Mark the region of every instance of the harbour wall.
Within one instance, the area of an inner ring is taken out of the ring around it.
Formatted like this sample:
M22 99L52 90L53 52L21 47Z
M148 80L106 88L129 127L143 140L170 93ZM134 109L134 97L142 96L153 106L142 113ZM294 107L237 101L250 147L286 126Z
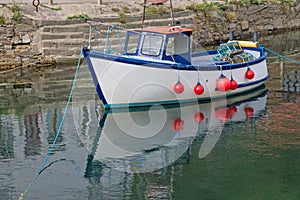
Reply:
M27 16L22 18L22 23L6 24L0 25L0 70L4 71L20 67L39 67L62 63L77 61L80 51L80 47L87 44L89 32L89 26L84 19L62 20L34 20ZM252 33L256 31L260 34L270 34L276 32L300 28L300 2L294 2L293 4L281 3L270 3L259 5L250 5L244 6L231 4L224 8L194 9L174 13L175 20L181 21L181 25L194 28L193 41L194 47L204 46L214 44L218 44L229 39L229 30L234 30L236 39L251 38ZM121 21L118 17L91 19L93 21L99 21L117 25L128 28L134 28L141 27L141 16L127 16L125 21ZM146 16L145 26L156 26L169 24L171 20L170 15L152 15ZM295 45L300 46L300 40L295 40Z
M249 39L255 31L261 34L272 34L276 32L285 31L293 29L300 29L300 5L299 1L292 5L285 3L270 3L258 5L250 5L246 6L232 5L228 6L225 10L220 9L209 11L197 11L195 15L195 32L194 43L196 44L205 45L216 44L229 39L229 31L234 30L236 39Z

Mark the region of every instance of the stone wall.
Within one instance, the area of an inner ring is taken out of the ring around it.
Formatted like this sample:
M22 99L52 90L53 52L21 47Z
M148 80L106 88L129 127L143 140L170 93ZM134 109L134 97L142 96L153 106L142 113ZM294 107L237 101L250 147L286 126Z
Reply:
M229 31L234 30L236 38L239 39L250 38L254 31L263 34L273 33L277 31L280 31L300 28L300 3L295 2L292 6L286 3L271 3L259 5L240 6L238 5L230 5L223 10L219 9L200 11L196 11L195 22L194 43L197 45L217 44L221 42L229 39Z
M22 66L40 66L54 64L55 60L49 57L46 57L41 54L38 43L39 43L39 34L38 30L39 30L38 22L33 20L27 19L23 19L22 23L5 25L0 25L0 70L6 70L17 67Z
M84 20L63 20L51 21L43 20L37 21L24 16L21 24L10 24L0 25L0 70L6 70L22 66L32 66L36 67L55 64L59 60L65 62L70 60L76 61L79 55L80 46L86 44L89 28L87 24ZM230 30L235 30L235 35L237 39L249 39L251 34L256 30L259 34L272 33L277 31L300 28L300 2L291 4L269 4L242 6L230 5L222 9L208 9L204 10L177 12L174 19L181 21L183 25L195 28L193 38L195 47L216 44L228 40ZM119 18L106 18L96 19L99 21L115 24L119 24L127 28L132 28L140 26L141 21L141 17L127 17L126 22L121 24ZM149 26L166 25L170 23L170 15L160 16L153 15L146 18L145 25Z

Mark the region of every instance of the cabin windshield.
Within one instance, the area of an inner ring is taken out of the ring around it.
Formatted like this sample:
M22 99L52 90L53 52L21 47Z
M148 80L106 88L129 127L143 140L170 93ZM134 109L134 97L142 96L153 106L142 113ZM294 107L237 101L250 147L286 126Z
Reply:
M175 35L168 38L166 52L166 56L178 55L188 53L188 47L189 37L187 35L183 34L177 34L179 35Z
M136 54L136 52L138 48L139 40L139 36L141 35L137 34L129 34L128 37L126 49L126 53L129 54Z
M144 36L144 38L142 48L142 54L152 56L158 56L160 54L163 42L163 37L158 35L148 34Z

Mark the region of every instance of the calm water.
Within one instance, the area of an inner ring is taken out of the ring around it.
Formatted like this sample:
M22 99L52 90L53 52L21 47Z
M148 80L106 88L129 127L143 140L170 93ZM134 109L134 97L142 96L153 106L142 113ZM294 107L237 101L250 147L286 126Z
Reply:
M268 59L270 75L265 88L261 88L253 94L211 103L165 108L153 107L149 110L134 110L130 112L120 111L112 113L103 113L87 71L86 66L82 66L72 102L56 145L45 169L26 193L24 199L179 199L250 199L299 199L300 195L300 84L300 65L280 61L271 54ZM75 65L68 67L51 67L42 72L34 69L18 71L5 75L1 74L0 95L0 200L18 199L32 180L40 168L53 141L64 111L73 78ZM284 54L291 54L291 58L300 60L300 31L261 38L264 42L265 46Z

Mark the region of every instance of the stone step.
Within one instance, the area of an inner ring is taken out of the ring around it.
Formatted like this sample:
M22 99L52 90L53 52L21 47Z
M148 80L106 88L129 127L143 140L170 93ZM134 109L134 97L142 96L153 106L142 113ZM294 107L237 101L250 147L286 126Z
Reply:
M144 25L144 27L153 26L169 26L167 25L171 24L172 19L170 18L165 19L159 18L160 19L150 20L145 20ZM194 17L192 16L184 16L186 17L175 18L175 21L179 21L180 22L182 26L193 26L194 24ZM127 29L129 29L140 28L140 24L135 22L127 22L125 25ZM123 24L122 26L124 26Z
M63 47L59 48L44 47L42 50L43 55L47 56L52 55L56 56L67 57L78 58L79 54L80 56L81 45L79 46L73 46L70 48ZM112 45L108 47L115 52L122 52L120 45ZM104 50L105 48L105 46L102 46L98 48L95 46L91 46L95 49L100 50Z
M48 56L52 56L52 55L56 56L67 57L73 57L74 55L74 49L67 49L69 50L63 49L55 49L43 48L42 51L43 55Z
M62 48L66 49L71 48L78 48L82 46L82 45L86 45L87 42L85 40L81 39L68 39L70 40L62 39L56 39L58 40L48 41L42 41L42 47L47 48L52 48L57 49Z
M39 21L39 25L40 27L47 26L61 25L62 26L74 24L78 24L85 23L85 20L83 19L74 19L72 20L41 20ZM120 18L118 17L107 17L103 18L97 18L89 19L89 21L100 21L104 23L115 24L120 23ZM145 17L145 21L149 20L160 19L165 19L170 18L170 14L158 15L160 14L155 14L153 15L146 15ZM174 15L175 19L178 18L189 16L193 16L196 14L192 11L188 10L187 11L175 12ZM137 23L135 24L141 23L141 16L127 16L127 21Z
M47 40L43 40L42 43L42 47L47 48L58 49L60 48L64 49L75 48L88 45L88 40L84 38L74 38L72 39L68 38L66 39ZM109 46L121 46L120 41L124 46L125 38L126 37L121 37L119 41L119 38L109 38ZM91 46L98 46L105 47L106 45L106 38L98 38L97 41L91 41Z
M86 23L82 23L84 24L80 24L64 25L60 25L46 26L42 28L42 33L76 33L78 32L89 33L90 29L88 24Z
M51 40L68 39L87 39L86 35L82 32L78 32L74 33L42 33L40 34L40 38L42 41Z

